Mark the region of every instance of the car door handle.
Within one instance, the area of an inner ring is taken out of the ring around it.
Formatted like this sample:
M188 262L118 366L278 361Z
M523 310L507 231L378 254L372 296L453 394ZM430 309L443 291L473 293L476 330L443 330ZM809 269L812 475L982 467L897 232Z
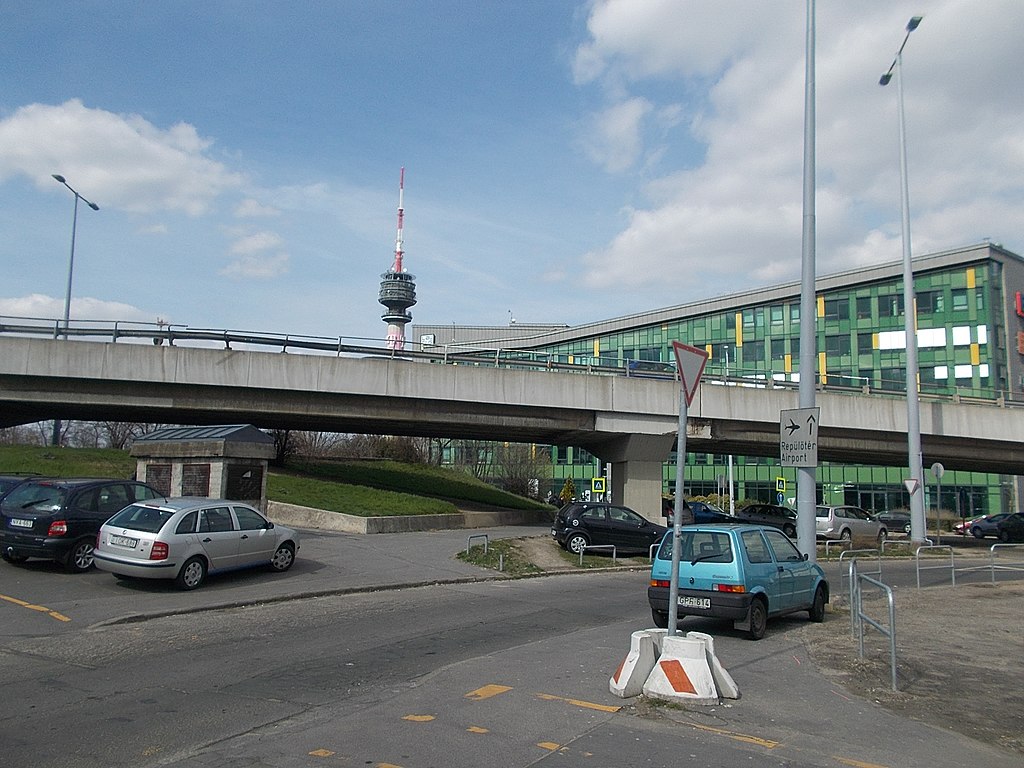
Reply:
M212 541L213 540L209 537L207 537L202 540L203 543L208 543Z
M249 538L247 534L243 535L240 537L244 540Z
M784 572L784 570L785 570L783 566L780 565L776 567L779 573Z

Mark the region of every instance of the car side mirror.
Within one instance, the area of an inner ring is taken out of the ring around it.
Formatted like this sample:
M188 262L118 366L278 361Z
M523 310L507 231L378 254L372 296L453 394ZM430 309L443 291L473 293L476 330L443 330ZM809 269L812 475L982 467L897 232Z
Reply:
M808 553L804 553L802 554L802 558L804 561L808 561L809 559L809 555Z
M271 521L267 521L266 528L268 530L270 530L274 528L274 523Z

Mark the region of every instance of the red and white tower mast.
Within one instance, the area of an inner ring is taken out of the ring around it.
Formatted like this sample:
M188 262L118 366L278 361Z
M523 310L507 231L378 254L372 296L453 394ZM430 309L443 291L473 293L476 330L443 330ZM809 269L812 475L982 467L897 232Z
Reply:
M400 171L399 202L397 216L398 223L394 259L393 265L389 271L382 274L379 293L379 302L386 307L381 319L388 324L387 337L387 345L389 349L400 350L404 348L405 339L404 326L413 319L408 309L416 303L415 286L415 276L405 272L403 265L404 183L404 167Z

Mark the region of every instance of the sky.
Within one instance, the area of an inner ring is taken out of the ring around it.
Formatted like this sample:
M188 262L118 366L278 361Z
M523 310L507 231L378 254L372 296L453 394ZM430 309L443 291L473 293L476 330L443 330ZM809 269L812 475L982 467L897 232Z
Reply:
M62 318L76 197L51 176L58 174L98 211L79 203L75 235L71 320L120 320L381 341L387 336L377 295L381 275L394 263L400 171L405 167L404 266L417 280L413 324L588 323L800 280L803 211L806 0L589 0L373 0L242 1L5 0L0 9L4 40L0 54L0 316ZM877 82L893 61L911 16L924 16L904 50L902 69L913 254L923 254L990 240L1024 253L1024 80L1020 76L1020 30L1024 28L1024 4L1016 0L817 0L815 49L816 273L825 275L901 258L898 87Z

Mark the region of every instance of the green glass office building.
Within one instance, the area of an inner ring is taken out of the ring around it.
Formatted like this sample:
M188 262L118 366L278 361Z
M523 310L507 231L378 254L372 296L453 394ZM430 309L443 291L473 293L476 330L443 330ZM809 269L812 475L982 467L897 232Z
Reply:
M721 377L729 382L800 381L800 283L791 283L578 326L414 326L412 338L424 344L447 343L484 348L512 348L545 354L555 361L616 367L649 374L673 362L673 340L704 348L711 354L704 377ZM1024 404L1024 259L998 245L987 243L913 258L920 395ZM901 262L894 261L816 279L816 375L821 386L856 387L866 394L906 390L906 343ZM737 456L731 457L692 452L686 458L687 496L726 493L731 473L734 499L776 500L779 494L790 504L795 493L796 469L781 467L777 458ZM876 510L908 507L905 467L823 464L817 469L818 499L825 503L849 503ZM938 492L942 509L965 515L1017 510L1021 490L1017 477L948 469L937 483L926 465L926 508L934 508ZM602 470L599 461L582 449L553 446L551 488L557 493L568 476L584 491ZM664 490L673 491L675 456L665 462Z

